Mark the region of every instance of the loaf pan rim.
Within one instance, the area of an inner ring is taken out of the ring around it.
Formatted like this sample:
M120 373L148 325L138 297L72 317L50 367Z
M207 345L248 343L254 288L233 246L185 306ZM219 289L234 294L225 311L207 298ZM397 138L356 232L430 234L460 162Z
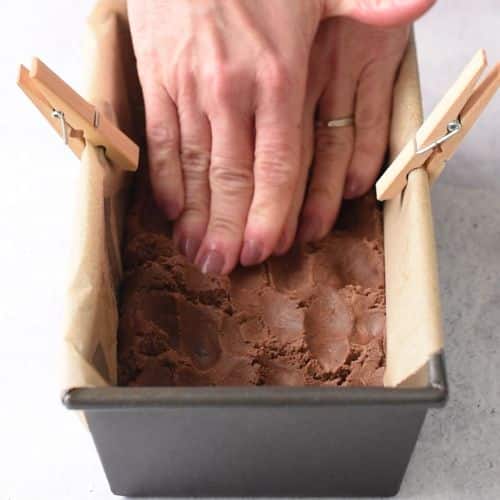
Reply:
M66 408L73 410L125 410L141 408L200 407L261 406L278 407L359 405L360 406L395 405L425 405L429 407L443 407L448 399L448 387L443 353L438 353L428 362L429 383L426 387L418 388L352 387L280 387L276 386L202 387L103 387L71 388L62 393L62 401Z

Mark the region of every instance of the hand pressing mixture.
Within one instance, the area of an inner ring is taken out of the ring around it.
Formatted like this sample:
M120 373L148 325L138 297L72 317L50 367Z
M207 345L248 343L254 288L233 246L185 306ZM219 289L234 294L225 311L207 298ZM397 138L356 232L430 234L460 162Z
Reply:
M142 172L127 221L127 241L125 251L125 274L120 311L119 346L119 384L148 386L239 385L381 385L384 367L385 306L382 226L381 213L372 193L353 201L345 202L335 230L320 242L294 248L285 256L271 258L263 264L247 268L239 267L228 276L204 274L175 249L171 236L171 228L153 202L147 180Z
M434 0L175 0L128 0L129 20L144 98L150 173L154 196L165 217L175 221L173 232L174 245L204 272L227 274L239 263L245 266L259 264L273 254L285 254L297 238L303 242L318 241L332 230L342 199L359 197L371 188L379 172L387 146L393 86L409 35L409 23L431 6Z

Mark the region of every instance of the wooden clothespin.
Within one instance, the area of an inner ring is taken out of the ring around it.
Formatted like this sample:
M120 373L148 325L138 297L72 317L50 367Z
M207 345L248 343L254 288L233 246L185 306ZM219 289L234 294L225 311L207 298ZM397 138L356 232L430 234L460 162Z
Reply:
M97 146L102 146L108 159L116 166L125 170L133 171L137 169L139 156L139 147L107 118L98 112L94 106L90 104L38 59L34 57L31 72L21 64L18 77L18 84L57 132L61 134L65 142L79 158L87 142Z
M422 125L417 132L415 138L409 141L380 178L376 184L377 199L381 201L391 199L401 192L406 185L408 175L410 171L422 167L426 167L431 183L441 174L447 160L451 158L462 140L473 125L500 86L500 63L496 65L478 86L476 85L487 64L485 50L480 50L475 55L455 82Z

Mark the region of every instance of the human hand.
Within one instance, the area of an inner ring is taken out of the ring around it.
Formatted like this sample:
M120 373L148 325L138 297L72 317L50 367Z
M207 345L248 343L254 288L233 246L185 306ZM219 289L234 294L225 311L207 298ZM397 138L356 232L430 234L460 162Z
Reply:
M299 213L300 217L298 238L304 242L319 240L328 233L335 222L343 197L348 199L363 195L371 188L381 168L387 147L392 103L392 94L395 77L408 41L409 27L380 27L370 26L351 19L337 17L322 22L311 51L308 88L304 107L301 176L290 216L284 231L283 246L277 249L277 255L287 251L294 238ZM327 121L345 117L353 117L353 125L331 128L324 125ZM310 178L304 202L302 206L308 173Z
M379 24L389 24L404 21L418 14L431 4L432 0L411 0L407 2L390 2L342 0L197 0L162 1L158 0L129 0L128 5L133 41L145 102L150 176L157 203L170 219L175 219L174 238L181 251L205 272L227 273L240 261L244 266L261 262L273 252L288 247L293 238L307 177L307 167L304 175L304 110L309 54L320 20L327 16L340 14ZM321 204L312 188L305 207L314 215ZM323 178L333 169L319 166L327 162L316 159L314 177Z

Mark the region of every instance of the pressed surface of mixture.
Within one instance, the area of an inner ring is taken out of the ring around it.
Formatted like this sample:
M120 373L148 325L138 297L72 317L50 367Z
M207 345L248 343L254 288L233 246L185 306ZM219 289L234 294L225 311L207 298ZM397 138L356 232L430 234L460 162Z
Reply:
M127 218L124 260L125 274L122 290L118 344L120 384L146 386L263 385L341 385L345 386L382 385L384 365L385 320L383 246L381 212L372 193L358 200L345 203L335 229L322 242L294 249L284 256L272 258L262 265L251 268L238 268L228 277L202 274L174 249L170 236L170 227L154 204L147 180L143 176L138 181L131 208Z

